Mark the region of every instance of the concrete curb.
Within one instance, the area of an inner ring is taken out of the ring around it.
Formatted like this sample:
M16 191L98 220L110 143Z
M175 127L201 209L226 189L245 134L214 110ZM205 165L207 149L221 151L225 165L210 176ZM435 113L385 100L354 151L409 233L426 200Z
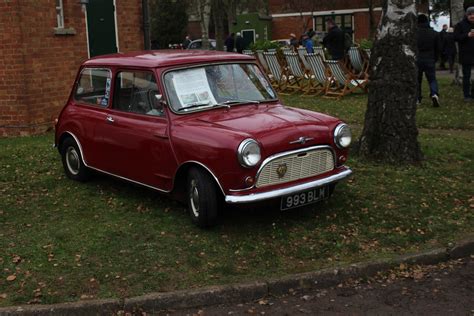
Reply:
M439 248L415 254L401 256L393 259L379 260L362 263L358 263L343 267L325 269L313 272L291 275L276 279L265 280L252 283L209 287L199 289L150 294L133 298L122 300L117 299L84 301L51 305L31 305L0 308L0 316L21 315L86 315L107 315L116 314L121 311L136 313L141 312L156 312L168 309L179 309L222 304L227 303L242 303L257 300L269 295L279 295L286 294L293 290L326 288L336 285L349 278L368 277L373 276L380 271L388 270L401 264L421 264L425 265L434 264L452 259L464 258L474 254L474 236L458 242L449 248Z

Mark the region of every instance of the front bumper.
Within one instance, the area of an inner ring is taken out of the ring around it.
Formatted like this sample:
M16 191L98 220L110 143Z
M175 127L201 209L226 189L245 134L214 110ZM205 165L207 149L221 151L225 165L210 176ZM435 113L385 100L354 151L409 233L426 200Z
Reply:
M248 203L257 202L279 197L286 195L295 193L309 189L322 186L340 181L348 177L352 174L352 169L346 168L337 173L327 177L320 179L296 185L289 187L278 189L266 192L257 193L242 195L225 195L225 202L231 204Z

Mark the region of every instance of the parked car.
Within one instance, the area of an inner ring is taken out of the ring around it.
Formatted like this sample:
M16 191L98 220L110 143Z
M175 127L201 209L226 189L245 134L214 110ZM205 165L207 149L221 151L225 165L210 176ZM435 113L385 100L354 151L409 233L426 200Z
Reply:
M55 144L61 155L65 173L70 179L84 181L89 178L91 169L182 198L187 202L192 221L202 227L214 225L221 202L241 204L272 200L279 200L281 211L321 201L330 196L337 182L349 176L352 171L344 165L347 159L351 136L350 128L339 119L307 110L284 106L254 58L246 55L211 51L183 51L170 50L114 54L96 57L84 62L80 67L68 101L60 113L55 128Z
M272 43L276 43L277 44L281 47L289 47L290 45L290 39L277 39L275 40L271 40Z
M202 49L202 39L198 39L191 41L192 42L188 45L187 49ZM208 49L213 50L217 49L216 48L216 40L214 39L209 39L210 48Z

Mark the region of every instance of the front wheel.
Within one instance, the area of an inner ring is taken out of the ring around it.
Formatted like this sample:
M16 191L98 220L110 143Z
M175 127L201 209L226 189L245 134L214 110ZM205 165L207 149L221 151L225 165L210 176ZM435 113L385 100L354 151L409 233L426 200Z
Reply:
M61 153L63 166L67 177L73 180L80 181L86 181L89 177L89 169L85 165L83 161L81 153L77 144L74 139L70 138L66 138L61 147Z
M187 199L189 212L192 220L198 227L209 227L215 225L217 217L218 202L216 186L209 174L197 168L193 168L189 170L187 185Z

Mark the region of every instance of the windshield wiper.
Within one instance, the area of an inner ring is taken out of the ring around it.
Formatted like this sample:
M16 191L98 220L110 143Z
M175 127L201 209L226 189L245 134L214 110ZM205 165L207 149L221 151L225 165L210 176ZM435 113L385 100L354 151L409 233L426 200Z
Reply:
M253 104L260 104L260 101L253 100L239 99L232 99L234 100L229 100L216 104L219 105L226 105L228 106L238 104L250 103Z
M178 111L186 111L193 108L200 107L204 107L204 108L212 106L214 106L209 104L211 102L207 101L198 101L200 102L195 102L187 104L187 106L182 108L178 109Z

